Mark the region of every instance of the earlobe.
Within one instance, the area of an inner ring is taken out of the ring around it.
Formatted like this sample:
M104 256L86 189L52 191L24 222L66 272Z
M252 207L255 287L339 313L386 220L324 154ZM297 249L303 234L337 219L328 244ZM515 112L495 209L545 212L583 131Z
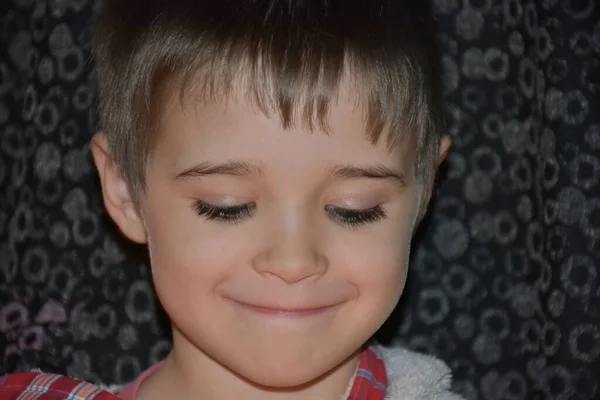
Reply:
M146 243L147 239L146 232L143 221L139 213L126 181L123 178L117 166L111 157L107 142L106 137L103 133L97 133L92 139L90 147L94 163L98 172L101 184L103 200L109 215L126 237L137 243Z

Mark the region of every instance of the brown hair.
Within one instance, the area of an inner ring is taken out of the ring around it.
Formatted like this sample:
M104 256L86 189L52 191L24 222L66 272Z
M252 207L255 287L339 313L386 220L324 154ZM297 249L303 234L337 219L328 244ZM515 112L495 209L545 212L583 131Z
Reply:
M144 189L146 168L152 149L152 127L161 87L170 86L188 88L190 79L199 84L204 100L211 100L228 95L234 83L242 80L248 91L248 99L266 113L278 113L285 129L299 122L312 126L315 121L325 130L329 104L338 91L341 79L347 75L360 84L365 112L366 135L375 143L385 131L390 149L406 131L416 135L419 177L429 183L435 171L439 140L444 128L445 113L442 96L442 71L437 49L435 26L428 0L104 0L96 25L94 48L99 80L100 124L108 138L109 148L121 172L135 193Z

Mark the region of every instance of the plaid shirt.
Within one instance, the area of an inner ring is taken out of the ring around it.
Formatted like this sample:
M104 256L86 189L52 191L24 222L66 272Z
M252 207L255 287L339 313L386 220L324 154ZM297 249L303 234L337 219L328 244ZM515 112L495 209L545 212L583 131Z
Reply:
M377 357L373 351L366 349L361 354L353 383L347 400L383 400L387 387L387 375L383 361Z
M28 372L26 373L19 373L10 375L0 376L0 399L5 400L119 400L118 397L91 384L67 377L53 374L48 374L36 372Z
M156 365L144 373L132 385L116 396L91 384L67 377L51 374L32 372L0 376L0 400L7 400L135 400L137 390L145 378L160 365ZM350 392L347 400L383 400L387 386L387 377L383 362L370 350L364 350L361 354Z

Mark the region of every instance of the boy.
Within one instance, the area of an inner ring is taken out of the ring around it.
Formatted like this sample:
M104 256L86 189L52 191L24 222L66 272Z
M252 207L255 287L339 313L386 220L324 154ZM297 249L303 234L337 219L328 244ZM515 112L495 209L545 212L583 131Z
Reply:
M105 0L98 21L95 44L99 75L101 132L94 137L91 147L108 213L129 240L148 244L152 274L157 294L172 323L173 349L168 357L119 394L126 400L191 399L458 399L448 391L449 372L442 362L404 350L364 345L394 309L404 287L411 238L429 203L438 164L445 156L449 141L441 135L444 129L440 63L436 52L435 31L428 3L422 0L207 0Z

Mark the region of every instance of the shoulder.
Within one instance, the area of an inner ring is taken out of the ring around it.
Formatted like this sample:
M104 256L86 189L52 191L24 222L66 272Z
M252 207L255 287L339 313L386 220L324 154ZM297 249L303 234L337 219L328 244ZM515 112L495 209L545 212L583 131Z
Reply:
M462 397L450 392L452 376L450 369L443 361L435 357L419 353L400 347L392 347L374 346L370 348L382 359L385 365L388 378L388 387L385 400L462 400Z

